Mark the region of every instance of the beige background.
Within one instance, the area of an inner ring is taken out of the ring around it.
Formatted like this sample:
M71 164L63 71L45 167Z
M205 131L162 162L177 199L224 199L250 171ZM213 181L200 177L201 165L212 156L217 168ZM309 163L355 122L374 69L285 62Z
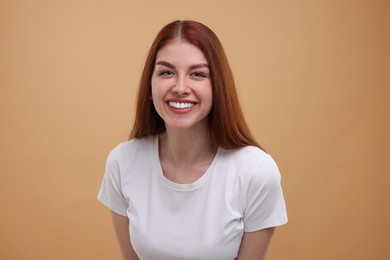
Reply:
M248 122L259 141L277 161L283 176L283 183L289 216L289 224L278 229L269 252L269 260L345 260L390 259L389 198L390 171L389 138L390 129L389 88L389 1L300 0L294 1L200 1L177 0L157 1L106 1L84 0L57 1L51 0L24 1L0 0L0 175L1 217L0 226L0 259L50 259L120 259L111 225L108 210L97 202L96 197L102 179L107 153L119 142L126 139L133 121L135 93L148 48L159 29L173 19L195 19L209 25L219 36L224 45L235 75L241 100Z

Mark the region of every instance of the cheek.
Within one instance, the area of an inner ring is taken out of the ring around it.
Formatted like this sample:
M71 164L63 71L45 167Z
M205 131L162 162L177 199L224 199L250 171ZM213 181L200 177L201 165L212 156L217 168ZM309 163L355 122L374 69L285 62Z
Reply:
M155 87L154 88L152 84L151 89L151 94L150 98L153 99L154 99L156 95L155 90L156 92Z
M156 104L157 106L158 98L158 94L156 93L156 89L152 87L151 95L150 99L152 100L155 107L157 110Z
M156 86L156 82L152 80L151 85L151 98L153 99L157 97L158 95L158 89L160 89Z
M161 116L160 112L161 112L162 107L162 103L161 102L163 99L163 95L161 92L162 89L161 88L158 84L154 84L154 82L152 82L151 87L151 95L150 99L152 100L154 107L158 114Z
M210 101L211 103L213 100L213 90L211 84L210 84L207 89L206 95Z

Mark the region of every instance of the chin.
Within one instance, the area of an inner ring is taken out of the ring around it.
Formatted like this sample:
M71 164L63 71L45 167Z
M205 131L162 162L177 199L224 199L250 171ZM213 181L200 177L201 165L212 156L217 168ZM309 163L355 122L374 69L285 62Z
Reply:
M176 131L189 130L208 128L208 124L207 124L203 122L195 122L197 123L191 122L184 122L180 121L182 122L178 122L167 124L166 123L166 127Z
M172 125L174 124L170 125L167 125L167 127L173 130L190 130L193 126L194 125L178 124Z

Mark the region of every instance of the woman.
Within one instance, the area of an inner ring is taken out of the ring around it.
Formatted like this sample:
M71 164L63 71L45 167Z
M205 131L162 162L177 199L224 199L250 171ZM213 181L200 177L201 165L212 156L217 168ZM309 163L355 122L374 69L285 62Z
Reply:
M107 161L106 172L98 198L104 204L111 209L113 223L123 259L170 259L264 259L275 227L287 223L287 218L278 169L272 158L261 149L249 132L240 108L233 78L224 50L216 35L204 25L194 21L176 21L167 25L160 31L152 45L142 75L138 96L136 117L129 141L119 144L110 154Z

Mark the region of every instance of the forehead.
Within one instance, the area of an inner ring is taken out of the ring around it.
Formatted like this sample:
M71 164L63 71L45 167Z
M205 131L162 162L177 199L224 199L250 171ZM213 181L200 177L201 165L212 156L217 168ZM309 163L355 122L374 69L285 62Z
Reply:
M182 64L191 64L189 65L198 64L207 64L207 60L204 54L198 47L183 40L176 39L169 42L157 52L156 58L156 62L161 61L166 61L171 63Z

